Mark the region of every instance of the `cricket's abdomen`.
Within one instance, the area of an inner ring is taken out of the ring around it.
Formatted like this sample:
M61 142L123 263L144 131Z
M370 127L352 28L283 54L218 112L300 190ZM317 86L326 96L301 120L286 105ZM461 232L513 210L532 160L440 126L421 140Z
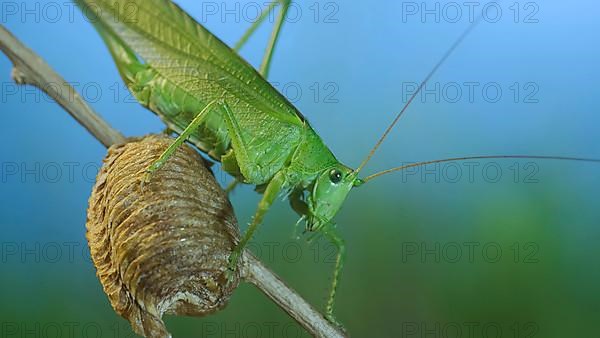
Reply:
M191 123L194 118L208 103L199 98L193 97L183 91L163 78L152 69L148 68L145 73L135 77L141 80L138 89L134 94L140 103L158 115L161 120L171 129L179 134ZM221 157L225 155L232 145L220 110L215 109L208 112L206 117L200 125L190 136L189 141L215 161L221 161Z
M204 97L199 95L192 95L175 82L171 81L160 72L165 69L157 69L139 60L137 56L118 36L107 30L103 30L103 26L98 26L99 30L115 61L120 74L134 97L144 106L157 114L166 125L175 132L180 133L187 127L194 118L210 101L210 87L202 84L201 78L188 76L185 80L190 83L196 82L196 87L203 88ZM189 141L216 161L220 161L221 157L230 149L230 141L222 115L218 110L210 111L201 125L191 134Z

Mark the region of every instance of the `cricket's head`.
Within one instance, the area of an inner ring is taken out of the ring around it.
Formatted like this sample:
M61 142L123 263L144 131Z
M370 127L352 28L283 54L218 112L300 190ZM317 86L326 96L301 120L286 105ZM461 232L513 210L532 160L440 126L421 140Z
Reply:
M326 169L321 172L316 179L311 193L308 199L308 207L309 211L308 220L308 230L313 231L318 230L324 226L331 223L332 220L346 200L348 194L353 187L361 185L364 182L358 178L358 173L352 169L338 163L334 166Z

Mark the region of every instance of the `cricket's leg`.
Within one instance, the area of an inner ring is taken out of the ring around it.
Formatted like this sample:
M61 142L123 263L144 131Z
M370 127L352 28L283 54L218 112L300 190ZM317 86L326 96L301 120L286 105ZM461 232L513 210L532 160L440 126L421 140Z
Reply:
M254 23L248 28L244 34L238 41L233 48L237 53L244 46L252 35L264 21L268 16L274 9L278 3L276 2L271 2L268 7L262 10L260 15Z
M265 9L261 13L258 19L252 24L239 41L234 45L234 50L239 51L269 14L274 9L277 4L281 5L281 9L278 15L264 55L258 72L265 78L268 78L271 61L273 53L279 37L279 35L292 0L277 0L277 2L273 2Z
M148 167L144 176L143 181L144 183L148 183L151 179L151 175L157 170L161 168L177 149L180 146L184 143L193 131L195 131L202 122L211 108L212 108L217 104L219 104L220 100L214 100L209 103L197 114L189 125L185 129L167 149L161 154L159 158Z
M272 56L276 46L280 32L286 17L291 1L292 0L279 0L282 7L277 18L269 41L260 67L259 72L264 78L268 78L268 75L270 67Z
M279 194L285 182L285 174L280 171L270 181L259 204L254 216L248 228L240 241L232 253L229 259L229 270L232 272L236 271L239 258L245 247L252 237L257 228L261 224L266 213Z
M342 326L335 318L333 314L333 310L336 293L338 284L340 280L341 274L343 267L345 256L345 244L342 238L336 233L335 229L332 228L328 229L324 229L324 235L336 246L337 250L337 254L330 293L328 299L325 310L325 317L331 322L341 327Z

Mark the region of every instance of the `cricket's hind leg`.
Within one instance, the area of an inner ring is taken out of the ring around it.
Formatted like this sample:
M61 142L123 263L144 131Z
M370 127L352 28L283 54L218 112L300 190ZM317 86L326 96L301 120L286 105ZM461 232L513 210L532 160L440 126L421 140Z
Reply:
M234 46L234 50L239 51L245 44L256 30L264 21L279 3L281 9L277 17L262 61L258 72L266 79L268 75L273 54L275 48L284 22L289 8L292 1L290 0L277 0L277 2L272 2L268 7L263 10L257 20L251 25L240 39Z

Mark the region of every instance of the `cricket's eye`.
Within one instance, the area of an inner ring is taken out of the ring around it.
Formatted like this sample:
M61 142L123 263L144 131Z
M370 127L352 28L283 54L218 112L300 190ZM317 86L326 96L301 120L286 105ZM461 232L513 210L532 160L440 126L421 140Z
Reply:
M332 169L329 174L329 177L332 183L336 184L340 182L342 179L342 174L339 170L335 169Z

